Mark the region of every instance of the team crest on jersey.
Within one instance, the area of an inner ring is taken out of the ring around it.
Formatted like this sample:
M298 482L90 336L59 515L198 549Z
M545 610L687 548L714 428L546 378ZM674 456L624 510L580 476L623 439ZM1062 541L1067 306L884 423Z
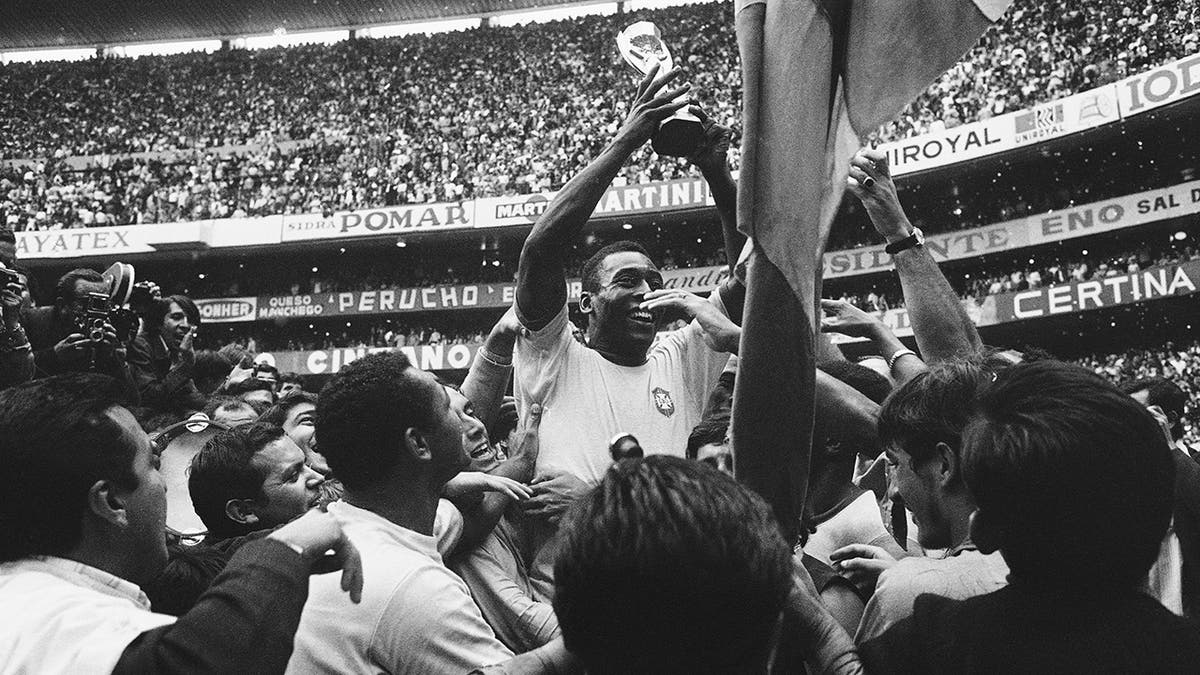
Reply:
M651 392L653 396L656 409L663 415L670 418L675 412L675 406L671 396L670 392L665 390L660 387L655 387Z

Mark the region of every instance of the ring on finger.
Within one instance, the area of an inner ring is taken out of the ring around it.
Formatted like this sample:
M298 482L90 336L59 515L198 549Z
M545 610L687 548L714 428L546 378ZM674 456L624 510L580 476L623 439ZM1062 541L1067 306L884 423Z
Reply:
M876 182L873 177L867 176L862 182L862 186L866 189L870 189L874 186Z

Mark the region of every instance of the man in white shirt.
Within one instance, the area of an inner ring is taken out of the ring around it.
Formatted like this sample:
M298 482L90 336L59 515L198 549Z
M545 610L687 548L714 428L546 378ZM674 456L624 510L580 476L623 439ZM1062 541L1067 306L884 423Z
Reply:
M345 602L332 575L313 577L287 671L297 673L327 672L461 673L506 660L511 654L483 619L464 582L444 565L434 530L440 495L446 482L470 463L463 445L460 422L443 387L429 373L413 368L401 352L367 356L339 372L321 393L316 413L322 452L345 488L344 499L327 507L361 553L365 583L361 605Z
M687 86L664 90L678 70L660 75L654 70L643 80L628 118L608 147L560 191L535 225L522 250L518 272L517 313L528 333L518 337L514 357L514 389L523 416L535 401L543 405L539 475L549 468L563 470L589 483L597 483L611 462L607 444L617 433L632 432L646 452L683 456L689 432L700 420L705 401L740 337L718 292L708 301L690 293L664 288L662 275L641 245L620 241L603 248L584 264L579 308L588 317L587 346L575 342L568 319L564 269L565 256L625 160L651 137L661 121L686 104L675 100L688 91ZM723 221L731 211L723 196L736 192L725 168L724 151L718 151L719 163L698 162L712 186ZM654 342L657 328L682 315L693 323Z
M152 580L167 561L165 538L165 483L149 440L129 411L117 403L124 389L117 381L104 376L72 374L26 383L0 393L0 462L14 477L0 506L0 614L0 673L277 672L285 666L305 596L309 570L332 547L347 560L357 559L336 523L328 515L313 513L243 548L192 610L178 618L154 613L140 586ZM352 589L359 568L349 563L343 588Z
M947 550L940 558L908 557L898 561L881 547L858 544L844 547L833 553L834 569L863 586L862 580L877 576L874 593L866 606L855 639L861 645L913 614L916 597L927 593L959 601L998 590L1007 584L1008 568L999 552L984 554L970 540L970 518L977 507L963 480L960 455L963 432L975 397L991 375L969 362L939 364L909 380L890 395L879 412L879 435L890 467L894 470L895 487L917 524L919 544L926 549Z

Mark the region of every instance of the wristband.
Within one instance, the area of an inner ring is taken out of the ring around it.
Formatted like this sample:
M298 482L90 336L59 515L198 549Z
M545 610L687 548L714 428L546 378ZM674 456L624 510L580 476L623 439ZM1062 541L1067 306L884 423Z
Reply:
M501 359L501 357L491 354L486 348L482 347L477 352L480 358L493 365L500 368L512 368L511 357L508 363L504 363Z
M888 359L889 371L893 370L897 361L903 356L907 355L920 356L912 350L904 348L906 349L901 349L893 353Z

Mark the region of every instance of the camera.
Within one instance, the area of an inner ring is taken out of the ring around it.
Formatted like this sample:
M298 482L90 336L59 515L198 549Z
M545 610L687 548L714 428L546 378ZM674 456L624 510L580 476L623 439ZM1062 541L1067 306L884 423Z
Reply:
M16 272L0 265L0 286L4 286L10 283L21 283L21 276Z
M89 292L83 302L82 312L76 318L76 324L80 332L88 336L91 341L100 342L104 340L105 325L108 321L111 308L111 301L108 293Z

